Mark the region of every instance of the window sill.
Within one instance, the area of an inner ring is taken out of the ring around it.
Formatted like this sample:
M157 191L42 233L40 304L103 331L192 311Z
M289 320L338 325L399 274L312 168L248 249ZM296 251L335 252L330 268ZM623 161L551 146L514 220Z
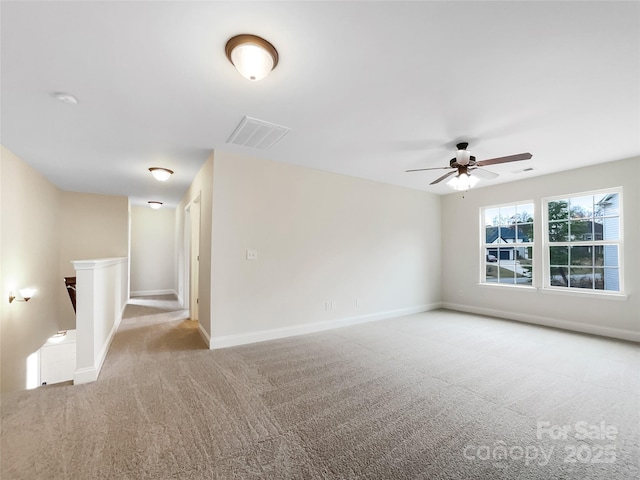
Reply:
M625 301L628 299L628 295L623 293L602 291L570 289L565 287L559 288L546 287L544 288L540 288L539 291L546 294L561 295L588 298L594 298L612 300Z
M484 287L489 288L512 289L524 292L531 293L535 293L538 289L531 285L525 285L509 284L501 283L495 282L497 283L478 283L477 285L484 288Z
M610 300L625 301L628 299L628 295L623 293L587 290L584 291L575 289L561 288L551 288L549 287L541 288L529 285L518 285L495 283L477 283L478 287L485 288L512 289L522 292L533 293L540 292L544 294L560 295L587 298L594 298Z

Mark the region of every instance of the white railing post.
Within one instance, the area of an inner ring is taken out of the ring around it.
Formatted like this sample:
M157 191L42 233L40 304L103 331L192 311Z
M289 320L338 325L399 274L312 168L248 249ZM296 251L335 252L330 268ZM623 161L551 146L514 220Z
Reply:
M120 323L124 309L128 300L128 270L127 265L129 260L124 257L71 261L76 271L76 333L77 337L76 352L76 369L74 375L74 384L88 383L97 380L112 339Z

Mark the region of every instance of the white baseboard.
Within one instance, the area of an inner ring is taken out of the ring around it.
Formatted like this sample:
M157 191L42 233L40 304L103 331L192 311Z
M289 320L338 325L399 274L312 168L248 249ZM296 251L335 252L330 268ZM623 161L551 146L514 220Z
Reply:
M453 303L444 302L441 307L452 310L489 316L510 320L556 328L590 334L609 337L636 342L640 342L640 332L618 329L596 325L584 324L560 319L506 311Z
M74 372L73 379L73 384L77 385L94 382L98 379L99 371L94 367L84 367L86 368L79 369Z
M208 333L205 331L200 322L198 322L198 331L208 347L211 348L211 339Z
M164 289L162 290L155 290L135 291L131 291L130 294L131 297L145 296L164 295L174 294L177 298L178 296L177 292L173 289Z
M218 349L272 340L313 333L365 323L437 309L442 307L440 303L426 305L422 305L394 310L352 317L347 317L319 322L253 332L242 334L222 336L214 336L210 338L209 345L209 349Z

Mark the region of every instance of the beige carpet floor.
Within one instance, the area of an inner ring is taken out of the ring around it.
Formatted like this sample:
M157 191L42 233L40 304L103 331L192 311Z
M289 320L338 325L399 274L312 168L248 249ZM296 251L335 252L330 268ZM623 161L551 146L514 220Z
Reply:
M340 479L640 479L640 355L636 344L441 310L315 334L208 352L195 327L171 298L133 299L114 339L98 382L86 385L51 385L33 390L2 395L0 459L2 479Z

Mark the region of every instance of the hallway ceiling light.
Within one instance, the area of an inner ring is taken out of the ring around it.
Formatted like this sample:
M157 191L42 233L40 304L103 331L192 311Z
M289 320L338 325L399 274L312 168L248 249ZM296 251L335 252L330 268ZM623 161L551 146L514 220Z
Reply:
M168 180L174 172L171 170L165 168L155 167L151 167L153 168L149 168L149 170L156 180L161 181L163 182Z
M155 201L148 201L149 206L153 209L160 209L163 204L163 202Z
M260 37L249 34L243 34L232 37L227 43L225 49L226 55L229 60L236 68L242 76L252 81L257 81L263 79L277 66L279 57L276 49L271 43Z

